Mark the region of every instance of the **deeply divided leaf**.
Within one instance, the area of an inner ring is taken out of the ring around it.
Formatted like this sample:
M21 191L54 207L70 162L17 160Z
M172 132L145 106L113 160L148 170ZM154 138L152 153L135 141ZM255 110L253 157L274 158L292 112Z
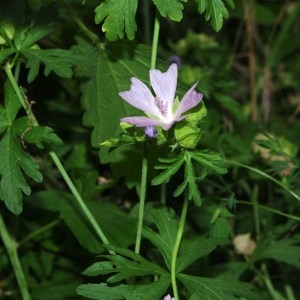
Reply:
M181 20L183 16L182 12L183 8L183 4L180 2L187 2L187 0L153 0L153 1L162 17L168 17L172 20L176 21L180 21Z
M199 300L202 299L227 300L238 299L240 298L250 300L260 300L264 299L261 294L259 294L255 291L254 287L249 284L237 281L222 280L218 279L204 277L200 277L190 276L183 274L179 274L178 277L179 279L188 290L191 296L189 299Z
M0 141L0 151L1 155L0 166L0 173L1 177L0 186L0 196L10 211L15 214L20 214L22 210L22 194L30 195L31 189L25 178L25 174L37 182L42 182L42 176L35 161L22 149L20 144L14 135L13 131L10 127Z
M215 31L219 31L221 28L223 24L223 20L224 18L228 18L229 14L224 2L227 2L232 8L234 4L232 0L197 0L198 4L198 10L201 14L205 12L205 19L207 20L211 20L211 23Z
M57 75L64 78L71 78L73 74L72 67L74 63L74 59L72 51L68 50L60 49L22 49L22 53L27 59L26 67L30 69L28 75L27 79L29 83L35 79L39 72L40 64L43 63L45 67L44 70L44 75L48 76L52 70Z
M124 32L125 32L129 40L133 40L135 36L136 25L135 18L138 0L104 0L95 10L95 22L98 24L104 20L102 27L103 32L105 32L107 39L111 41L115 41L120 38L121 40L124 36Z

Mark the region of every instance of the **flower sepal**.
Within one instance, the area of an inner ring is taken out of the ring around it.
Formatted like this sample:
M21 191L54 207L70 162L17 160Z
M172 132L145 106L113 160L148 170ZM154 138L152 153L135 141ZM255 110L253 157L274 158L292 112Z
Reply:
M120 133L119 137L114 137L110 139L104 141L100 143L101 147L113 148L118 147L123 145L127 145L146 142L152 144L159 146L166 144L167 140L167 134L159 127L155 128L157 133L155 137L150 137L145 134L145 127L135 127L134 125L124 122L120 122L121 133Z
M207 111L203 102L201 104L191 110L186 119L175 125L174 134L177 142L181 147L191 149L195 149L197 146L203 134L203 130L199 126L200 122L206 115Z

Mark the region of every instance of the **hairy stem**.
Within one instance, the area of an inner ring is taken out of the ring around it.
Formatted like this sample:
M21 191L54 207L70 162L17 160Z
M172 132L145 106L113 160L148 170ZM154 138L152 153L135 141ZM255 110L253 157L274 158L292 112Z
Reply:
M172 287L174 295L175 300L179 300L179 296L178 291L176 277L176 263L182 237L184 229L187 214L188 204L188 198L186 193L185 197L182 210L178 229L174 247L173 249L171 265L171 275Z
M31 298L28 289L27 284L20 261L18 256L17 249L17 244L9 234L3 219L2 218L1 213L0 216L0 234L12 265L18 285L19 285L20 292L23 300L30 300Z

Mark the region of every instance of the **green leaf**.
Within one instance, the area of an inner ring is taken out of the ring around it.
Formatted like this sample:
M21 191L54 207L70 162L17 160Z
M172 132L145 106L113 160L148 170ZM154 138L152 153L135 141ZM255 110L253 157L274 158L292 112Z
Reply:
M35 181L37 182L41 182L43 178L38 169L38 166L32 158L21 148L20 144L14 135L12 128L8 128L1 141L0 142L0 151L1 155L0 166L0 173L1 177L0 186L0 197L5 203L8 209L15 214L20 214L22 210L22 193L30 195L31 191L30 187L26 181L23 173L24 173Z
M17 27L13 39L15 46L18 50L29 48L53 31L53 26L52 26L57 19L58 13L56 5L52 4L47 6L48 7L42 6L41 8L35 16L31 16L29 24L22 24L21 26Z
M184 177L188 187L188 198L191 202L193 200L197 206L201 206L202 203L201 194L198 188L198 186L196 182L196 178L193 164L192 164L190 152L186 151L184 157L185 155L185 164L186 162L185 168L185 172Z
M184 157L181 153L176 159L176 161L174 161L174 158L170 158L169 162L168 160L168 165L159 165L154 168L159 169L166 169L154 178L153 179L151 183L153 185L157 185L168 182L173 175L177 173L177 172L180 168L184 162ZM164 159L164 162L167 163L166 159Z
M234 7L234 3L233 0L196 0L198 3L198 10L201 14L205 12L205 17L206 21L211 20L212 26L215 31L219 31L221 28L223 24L223 19L229 17L228 11L224 3L225 1L232 7Z
M68 194L55 191L44 191L32 195L27 201L34 205L47 210L59 212L60 216L69 227L82 246L92 253L100 253L103 249L99 238L87 222L86 218L72 196ZM111 243L119 246L126 247L133 243L135 237L134 228L134 224L122 210L116 206L111 204L88 201L86 201L86 204L103 230L108 239Z
M11 126L16 116L16 115L21 107L22 106L15 93L14 90L9 81L6 81L4 85L5 103L5 107L0 106L0 134L4 132L9 126Z
M166 275L166 271L157 265L154 264L143 258L141 255L137 254L130 250L109 245L105 245L105 249L106 248L115 252L117 254L99 256L105 258L109 260L113 264L108 264L107 261L102 262L94 264L83 272L86 275L91 275L91 271L94 275L97 269L97 275L100 275L112 273L118 273L115 275L113 275L106 281L110 283L115 283L123 280L132 278L136 276L154 275L161 276Z
M202 257L206 256L212 252L217 246L228 244L229 241L226 239L209 238L209 239L202 237L195 237L197 238L192 238L188 240L183 240L180 247L180 251L177 260L176 270L179 274L181 272L198 259Z
M220 154L216 153L200 151L195 151L197 152L190 152L192 157L192 159L196 160L198 163L207 168L210 169L219 174L226 174L228 169L224 166L222 158Z
M162 255L167 266L170 270L171 263L171 259L174 246L177 234L179 223L177 219L175 219L175 214L173 210L164 207L156 208L149 205L146 209L146 220L148 220L149 226L143 228L143 233L144 237L151 241L155 245ZM157 228L154 229L149 225L153 225Z
M163 276L157 281L152 283L137 285L124 285L122 284L114 287L110 287L105 284L85 284L78 286L77 291L78 294L85 297L90 299L105 300L124 300L122 299L131 300L146 300L161 299L166 292L170 284L170 276Z
M136 285L126 285L110 286L106 284L88 284L79 286L77 290L78 294L93 299L129 299L127 300L136 299L159 299L165 292L170 284L170 277L164 269L144 259L141 255L137 254L130 250L116 247L109 245L105 245L107 249L111 250L117 254L99 256L108 259L94 264L85 270L83 274L91 276L104 275L112 273L117 273L107 280L108 283L113 283L139 276L151 275L152 276L156 275L158 279L155 283Z
M7 125L10 126L11 126L18 112L22 106L22 105L17 96L12 86L9 81L6 81L4 85L5 101L5 115L2 116L5 117L7 121Z
M183 15L182 12L183 8L183 4L180 2L187 2L187 0L153 0L153 2L156 6L161 16L165 17L169 17L171 20L180 22L179 21L182 19Z
M25 174L37 182L42 182L42 175L39 171L36 163L22 148L17 138L17 134L16 133L19 129L15 118L21 106L21 104L16 95L10 83L7 81L4 86L5 98L5 108L0 107L0 131L3 135L0 144L0 151L1 155L0 166L0 174L1 178L0 183L0 197L5 203L8 209L15 214L20 214L22 210L22 193L29 195L31 191L30 187L26 181L24 175Z
M7 48L5 49L1 49L0 52L0 65L7 57L16 52L16 49L12 48Z
M34 144L39 148L43 149L44 147L44 143L51 145L59 145L63 144L63 142L54 132L52 128L45 126L35 126L30 129L24 136L24 140L28 142L29 143Z
M259 244L254 254L253 259L258 260L269 258L267 259L273 259L279 262L283 262L290 265L295 267L300 268L300 236L296 236L292 238L286 238L278 241L270 240L267 241L261 245Z
M218 300L231 300L240 297L244 299L251 300L260 300L264 299L263 295L259 294L255 291L254 287L249 284L237 281L215 279L211 278L200 277L190 276L183 274L179 274L178 278L183 284L187 289L192 296L188 299L199 300L207 300L211 299Z
M137 8L138 0L106 0L98 6L95 10L95 23L98 24L104 20L104 24L102 26L102 31L105 32L106 36L109 41L116 41L119 37L121 40L124 36L124 30L129 40L133 40L135 36L136 24L135 20L135 16Z
M45 77L49 75L52 70L55 73L59 76L65 78L71 78L73 74L72 67L74 63L74 58L72 50L56 49L44 49L46 50L38 49L22 49L21 52L27 59L26 67L30 69L28 74L27 79L29 83L33 81L39 73L40 63L43 63L45 66L44 73Z

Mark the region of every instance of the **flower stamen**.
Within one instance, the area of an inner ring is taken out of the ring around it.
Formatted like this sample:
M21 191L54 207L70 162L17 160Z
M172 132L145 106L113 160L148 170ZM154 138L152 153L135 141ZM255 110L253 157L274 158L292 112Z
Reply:
M165 117L167 116L168 108L166 103L164 103L164 101L157 97L155 99L155 103L157 107L158 108L160 113Z

